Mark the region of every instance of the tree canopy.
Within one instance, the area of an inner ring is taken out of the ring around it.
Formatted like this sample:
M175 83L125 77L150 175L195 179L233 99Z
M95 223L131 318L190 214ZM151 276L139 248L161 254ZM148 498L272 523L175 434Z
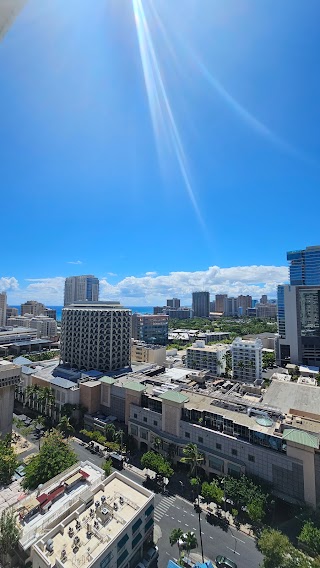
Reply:
M17 526L16 521L15 514L12 508L8 508L3 511L0 518L0 555L4 563L7 555L11 555L17 545L18 541L20 537L20 532Z
M303 526L298 538L299 542L300 542L307 546L311 552L315 554L320 555L320 529L315 526L313 522L309 521L306 521Z
M263 562L260 568L319 568L319 558L312 559L304 554L293 546L286 535L275 529L268 528L263 530L258 541L258 547L264 556Z
M268 495L260 485L258 485L246 476L243 475L239 478L235 478L230 476L225 478L224 486L226 497L232 500L238 510L245 509L251 521L256 522L261 522L264 516L267 503Z
M168 461L161 455L153 451L147 451L141 458L141 465L145 468L149 469L162 476L168 478L172 476L174 472Z
M46 482L77 462L77 457L75 453L63 439L61 433L54 431L45 438L42 446L38 454L31 458L25 469L25 475L23 483L24 487L30 489L35 489L38 485Z
M204 482L202 483L201 494L204 499L208 502L213 502L217 504L221 504L223 500L224 492L220 485L219 485L216 480L211 482Z
M17 456L14 450L11 446L5 439L0 442L0 483L5 485L11 482L11 478L19 464Z

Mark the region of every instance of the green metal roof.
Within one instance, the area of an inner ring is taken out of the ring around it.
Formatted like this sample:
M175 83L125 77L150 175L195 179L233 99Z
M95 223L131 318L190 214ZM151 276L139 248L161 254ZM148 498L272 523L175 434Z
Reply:
M186 402L189 400L188 397L181 393L176 391L168 391L158 396L163 400L165 400L173 402L180 403Z
M129 382L125 382L123 386L127 389L133 390L137 392L141 392L145 390L146 388L146 386L138 382L134 381L127 381Z
M301 430L292 429L288 429L284 431L282 438L296 443L302 445L317 449L319 448L319 441L317 437Z
M112 377L106 376L104 376L99 379L98 380L106 384L110 384L111 385L115 383L115 381Z

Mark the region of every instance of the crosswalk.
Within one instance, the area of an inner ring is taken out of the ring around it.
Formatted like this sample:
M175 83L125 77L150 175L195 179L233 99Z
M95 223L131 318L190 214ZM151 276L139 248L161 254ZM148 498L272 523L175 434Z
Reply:
M165 514L168 510L173 504L175 502L176 498L175 496L170 496L168 497L164 497L158 504L155 508L154 513L154 517L155 521L159 522L160 520Z

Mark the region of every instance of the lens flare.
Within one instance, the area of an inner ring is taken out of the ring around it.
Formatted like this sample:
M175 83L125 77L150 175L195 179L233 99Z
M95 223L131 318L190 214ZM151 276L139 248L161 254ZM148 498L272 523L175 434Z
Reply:
M134 14L144 78L152 122L159 153L163 151L164 142L175 155L184 184L188 195L199 222L204 229L206 229L189 177L186 158L180 134L175 120L159 65L145 11L141 0L132 0Z

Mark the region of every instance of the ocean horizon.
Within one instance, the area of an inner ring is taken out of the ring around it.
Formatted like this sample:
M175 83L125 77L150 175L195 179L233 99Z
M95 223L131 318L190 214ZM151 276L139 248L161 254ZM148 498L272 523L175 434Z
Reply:
M126 308L131 309L133 313L149 314L153 314L153 306L125 306ZM62 313L63 306L55 306L49 305L45 307L57 310L56 311L56 316L57 321L61 321ZM18 309L20 315L20 310L21 306L19 305L13 305L9 307L14 307Z

